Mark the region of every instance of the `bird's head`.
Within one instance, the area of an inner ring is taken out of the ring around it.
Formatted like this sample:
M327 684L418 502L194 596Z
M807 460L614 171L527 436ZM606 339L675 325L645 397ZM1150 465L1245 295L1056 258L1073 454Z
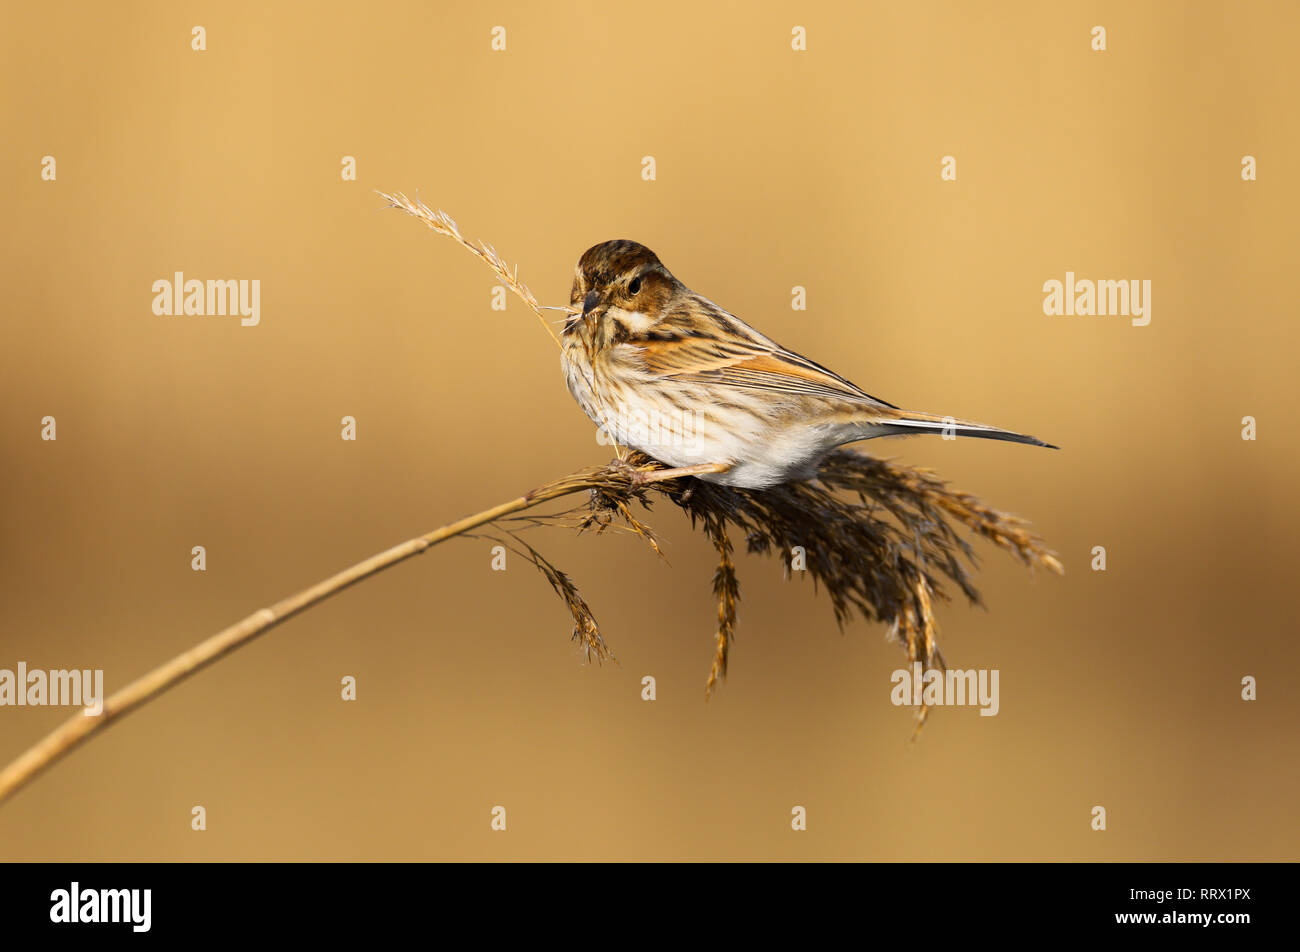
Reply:
M570 303L581 312L572 316L565 326L565 334L585 329L588 334L608 337L611 342L642 334L659 322L680 284L650 249L634 241L623 239L609 241L593 246L582 255L576 267Z

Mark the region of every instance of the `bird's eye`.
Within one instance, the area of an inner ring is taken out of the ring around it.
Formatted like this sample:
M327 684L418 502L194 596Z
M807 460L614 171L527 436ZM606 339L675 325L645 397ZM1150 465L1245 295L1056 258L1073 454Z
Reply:
M632 295L638 294L641 288L642 280L640 276L639 276L631 280L628 285L628 292Z

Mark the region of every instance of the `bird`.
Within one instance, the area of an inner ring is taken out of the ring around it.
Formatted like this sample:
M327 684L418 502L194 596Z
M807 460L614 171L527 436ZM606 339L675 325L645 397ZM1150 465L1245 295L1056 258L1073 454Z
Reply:
M1032 436L952 417L906 410L871 395L833 371L781 345L679 281L646 245L620 238L598 244L583 253L576 266L568 314L561 336L561 358L567 389L608 441L635 449L672 468L672 472L731 487L762 490L789 481L812 479L825 455L843 444L884 436L931 433L980 438L1057 448Z

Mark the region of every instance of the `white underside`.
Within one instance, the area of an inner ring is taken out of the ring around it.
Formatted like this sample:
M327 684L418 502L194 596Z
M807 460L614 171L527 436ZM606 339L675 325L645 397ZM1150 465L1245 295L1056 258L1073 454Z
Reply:
M702 386L695 403L701 409L685 414L658 412L654 404L632 397L625 406L596 406L592 382L575 362L563 362L569 389L586 414L602 429L605 444L613 442L636 449L672 467L722 463L731 467L727 472L701 475L700 479L729 486L762 489L787 481L811 478L827 452L844 443L880 435L885 431L862 425L814 425L794 421L797 417L766 393L737 391L727 396L762 410L755 414L727 412L710 413L709 392Z

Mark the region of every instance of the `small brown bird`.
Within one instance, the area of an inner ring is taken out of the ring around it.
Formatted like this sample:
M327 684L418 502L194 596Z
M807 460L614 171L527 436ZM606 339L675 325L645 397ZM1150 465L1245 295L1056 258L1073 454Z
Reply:
M562 361L568 388L581 407L611 441L635 448L673 467L690 468L703 479L736 487L763 488L790 480L811 478L825 455L841 444L887 435L937 433L993 439L1057 448L1036 438L977 423L901 409L872 396L826 368L783 347L678 281L649 248L629 240L614 240L591 247L578 262L570 302L582 311L568 318L562 337Z

